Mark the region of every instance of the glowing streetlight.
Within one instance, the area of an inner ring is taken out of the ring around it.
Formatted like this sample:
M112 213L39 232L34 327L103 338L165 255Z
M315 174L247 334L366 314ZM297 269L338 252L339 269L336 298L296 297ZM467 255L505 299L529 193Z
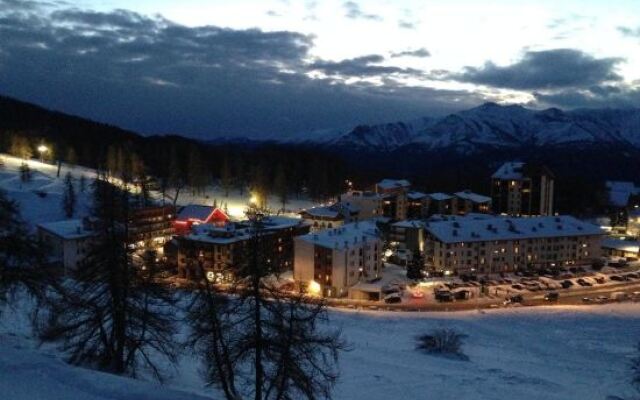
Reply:
M47 146L43 145L39 145L37 149L40 155L40 160L43 164L44 160L44 156L49 150Z
M320 295L321 291L321 285L317 282L313 280L309 282L308 288L308 292L313 295Z

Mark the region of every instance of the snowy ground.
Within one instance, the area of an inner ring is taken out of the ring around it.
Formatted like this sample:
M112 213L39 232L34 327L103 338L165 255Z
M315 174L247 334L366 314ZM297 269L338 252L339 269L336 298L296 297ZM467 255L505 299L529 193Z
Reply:
M331 311L331 326L341 328L352 349L341 356L342 375L334 393L336 399L350 399L385 400L394 398L473 399L566 399L603 400L609 395L630 397L634 392L629 383L629 363L640 337L640 305L631 303L615 305L492 310L484 312L434 313L401 313L342 311ZM7 311L0 324L0 393L9 393L11 399L178 399L188 398L183 392L193 393L194 400L202 396L219 399L219 394L204 387L198 372L198 361L186 352L165 390L152 383L120 378L65 365L49 350L35 349L24 320ZM459 361L426 355L415 350L414 337L436 327L453 327L468 335L464 349L471 361Z
M42 163L36 160L30 160L26 161L32 172L33 179L27 183L20 182L19 168L24 160L0 153L0 158L4 159L5 167L0 169L0 188L6 190L11 198L19 202L24 219L34 225L39 223L56 221L65 219L61 204L65 174L70 171L75 180L75 186L78 193L78 180L82 175L86 178L87 187L95 178L96 174L94 170L78 166L63 164L61 170L59 179L57 175L57 165ZM242 194L238 191L231 191L227 197L223 190L216 186L210 186L201 194L193 194L190 189L184 188L178 197L178 205L197 204L212 205L215 199L218 205L227 203L229 212L232 217L240 219L244 217L244 212L250 200L250 193L246 191ZM297 216L299 211L317 205L307 199L293 199L286 204L287 215ZM83 194L79 194L77 214L75 218L87 215L91 199L88 191ZM281 208L279 201L274 197L269 197L268 206L275 210ZM37 192L46 193L46 197L39 197ZM158 199L162 198L159 193L152 193ZM172 191L167 195L175 195Z

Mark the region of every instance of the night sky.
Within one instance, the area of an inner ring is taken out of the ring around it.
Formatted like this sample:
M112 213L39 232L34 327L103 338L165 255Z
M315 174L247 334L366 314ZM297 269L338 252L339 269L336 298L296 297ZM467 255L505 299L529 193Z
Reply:
M202 138L225 136L282 137L317 130L438 115L479 105L484 102L519 103L533 108L640 107L640 0L579 1L499 0L384 1L204 0L98 0L60 1L0 0L0 93L55 109L146 133L176 133Z

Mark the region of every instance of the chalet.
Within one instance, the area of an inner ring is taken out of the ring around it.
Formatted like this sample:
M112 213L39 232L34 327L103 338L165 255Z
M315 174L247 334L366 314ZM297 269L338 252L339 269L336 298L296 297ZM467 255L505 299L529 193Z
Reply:
M220 209L212 206L200 205L191 204L183 207L178 212L176 218L173 224L176 235L184 235L190 233L193 225L208 224L223 225L230 221L226 213Z
M454 193L456 200L457 212L458 214L481 213L487 213L491 212L491 197L485 196L472 192L468 189L463 191Z
M312 231L317 231L339 227L347 223L358 220L359 209L356 205L338 202L328 206L324 206L312 207L299 213L303 219L309 222Z

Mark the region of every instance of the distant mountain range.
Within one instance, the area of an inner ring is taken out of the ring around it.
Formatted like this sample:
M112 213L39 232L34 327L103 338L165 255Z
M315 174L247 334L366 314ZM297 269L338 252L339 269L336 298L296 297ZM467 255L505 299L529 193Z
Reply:
M557 147L600 144L628 146L640 148L640 109L584 109L565 111L555 108L543 110L534 110L515 105L502 106L495 103L486 103L478 107L437 118L424 118L412 121L370 125L360 125L348 130L335 130L315 131L278 140L269 138L264 141L286 144L328 146L367 152L391 152L409 148L413 153L422 151L427 152L444 149L453 150L459 154L470 154L493 149L509 149L553 146ZM229 140L238 143L246 140L235 138ZM255 139L245 141L260 142Z

